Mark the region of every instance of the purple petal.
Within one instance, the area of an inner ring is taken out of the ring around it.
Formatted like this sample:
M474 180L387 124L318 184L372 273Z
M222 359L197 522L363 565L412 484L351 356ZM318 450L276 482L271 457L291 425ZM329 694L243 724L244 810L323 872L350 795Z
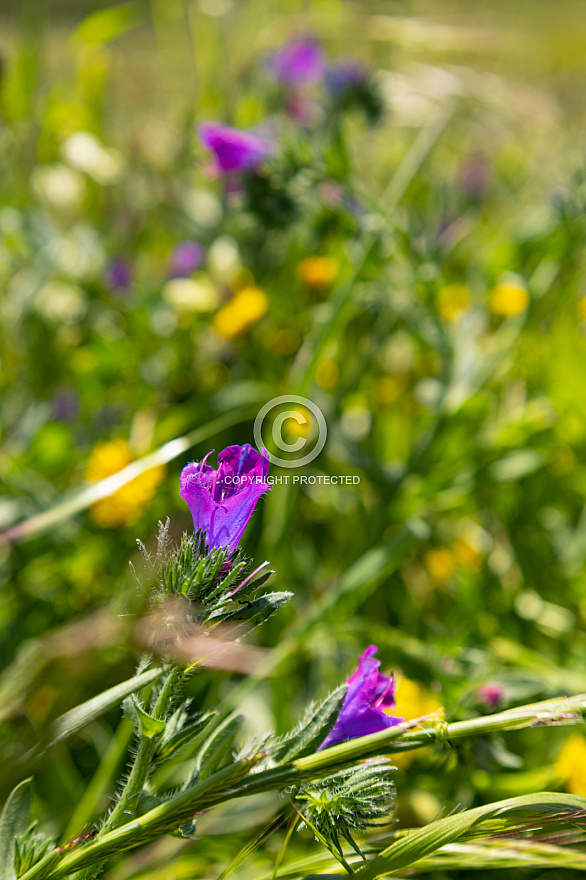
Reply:
M325 71L326 63L322 48L315 40L308 38L298 38L288 42L277 51L270 61L270 66L275 75L282 83L293 83L314 82L322 79Z
M218 169L223 172L239 171L255 168L268 156L275 151L273 142L261 137L229 127L220 123L207 122L201 124L198 130L201 143L216 155Z

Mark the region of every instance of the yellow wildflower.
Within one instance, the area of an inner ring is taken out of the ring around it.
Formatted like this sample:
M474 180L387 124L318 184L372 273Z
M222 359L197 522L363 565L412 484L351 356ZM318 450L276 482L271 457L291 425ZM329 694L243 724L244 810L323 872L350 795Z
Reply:
M291 437L299 438L300 437L307 437L315 431L316 420L312 413L305 407L301 406L291 411L292 415L285 419L283 423L283 432Z
M489 291L487 298L487 305L490 311L499 316L512 316L522 313L529 305L530 299L529 294L524 286L518 282L514 281L504 281L499 283Z
M463 313L470 305L471 298L469 289L465 285L459 284L451 284L444 287L438 292L436 301L438 310L442 318L448 322L452 322L460 318Z
M408 721L430 714L442 708L441 704L435 694L417 682L401 676L397 680L395 694L396 702L395 715ZM393 755L393 763L404 769L419 755L423 754L424 748Z
M424 559L425 566L431 578L437 581L445 581L452 577L455 572L457 564L456 558L452 552L446 548L431 548L426 553Z
M213 327L216 333L221 337L229 340L234 339L241 335L251 326L264 316L268 308L268 301L264 292L256 287L247 287L238 291L231 300L218 311L213 320Z
M399 395L400 391L400 387L398 382L393 376L382 376L375 381L373 387L373 395L376 402L384 405L393 403Z
M145 506L152 498L156 488L165 476L165 467L156 467L148 470L125 485L109 496L100 500L90 507L90 514L98 525L108 528L120 527L136 521ZM120 439L97 444L92 451L85 473L86 482L94 483L120 471L133 461L132 450L126 441Z
M570 793L586 797L586 739L582 734L573 733L566 739L555 764L556 773L564 780L566 790Z
M303 260L298 266L298 276L302 283L312 290L318 291L322 291L331 286L338 276L340 267L337 259L327 256L312 256Z
M456 538L452 544L451 548L456 560L463 568L473 572L478 571L482 566L484 558L482 553L467 540L460 538Z
M332 360L325 360L317 366L315 377L318 384L326 390L332 389L337 383L339 376L339 370L337 364Z

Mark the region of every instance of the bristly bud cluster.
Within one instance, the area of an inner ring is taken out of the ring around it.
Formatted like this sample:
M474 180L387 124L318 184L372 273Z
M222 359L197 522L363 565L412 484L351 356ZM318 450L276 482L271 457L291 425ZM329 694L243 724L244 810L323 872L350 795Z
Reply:
M318 834L343 856L340 838L345 839L357 853L361 854L352 836L370 827L388 824L395 794L395 787L390 777L390 772L395 769L386 757L366 761L361 766L349 768L292 792L292 802L304 819L308 827Z
M150 555L140 543L145 561L146 574L152 586L153 599L155 604L165 598L179 596L188 600L190 619L209 628L226 621L245 621L255 626L262 623L282 606L288 602L292 595L288 592L258 592L274 572L267 568L268 561L251 571L253 561L245 556L240 548L230 552L226 547L208 551L205 541L205 535L201 530L192 535L184 534L178 548L171 550L169 535L169 520L165 524L159 523L156 552Z

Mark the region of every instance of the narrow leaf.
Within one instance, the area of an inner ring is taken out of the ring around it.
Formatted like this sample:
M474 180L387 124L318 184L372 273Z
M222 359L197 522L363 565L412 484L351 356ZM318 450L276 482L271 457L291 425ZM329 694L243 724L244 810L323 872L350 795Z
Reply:
M140 690L160 677L163 671L159 668L152 668L107 690L63 714L52 724L49 746L52 746L75 733L91 722L122 702L128 696Z
M0 880L14 880L15 876L14 864L15 848L15 841L25 835L29 822L32 800L32 780L28 778L15 787L9 796L5 804L0 817Z

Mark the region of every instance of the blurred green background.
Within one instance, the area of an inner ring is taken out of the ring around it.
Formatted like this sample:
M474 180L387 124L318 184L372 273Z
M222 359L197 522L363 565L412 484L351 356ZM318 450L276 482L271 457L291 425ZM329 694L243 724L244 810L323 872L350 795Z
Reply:
M233 701L249 719L248 730L290 728L307 702L346 677L363 648L376 642L384 668L399 672L398 712L412 717L441 704L451 719L488 710L481 686L497 683L500 706L586 689L586 394L586 193L583 96L586 83L586 23L581 2L258 2L174 0L105 4L4 0L0 12L0 432L0 527L0 620L3 672L2 747L12 769L1 783L7 787L28 770L28 752L55 716L130 674L139 650L111 621L130 618L140 603L128 567L139 539L151 546L158 520L170 516L175 536L192 524L178 493L180 467L228 444L251 442L254 417L263 404L279 394L300 393L320 406L328 423L328 444L304 474L359 476L357 486L277 484L253 518L243 545L257 560L271 559L277 587L296 596L257 636L276 652L271 674L255 682L220 672L199 677L197 695L202 705ZM559 763L565 732L520 732L506 741L417 756L398 772L400 815L407 822L426 822L442 809L555 786L586 794L578 740ZM331 109L322 83L302 95L301 119L270 75L266 60L287 38L313 33L331 61L353 55L365 63L380 114L376 119L357 104ZM247 128L263 125L279 145L259 189L228 193L211 175L195 127L207 119ZM107 748L116 713L35 764L41 808L60 831ZM101 478L195 430L195 442L112 497L70 515L58 506ZM200 267L173 279L173 255L183 242L197 242L206 252ZM257 313L223 308L250 289L256 291ZM204 865L223 863L220 845Z

